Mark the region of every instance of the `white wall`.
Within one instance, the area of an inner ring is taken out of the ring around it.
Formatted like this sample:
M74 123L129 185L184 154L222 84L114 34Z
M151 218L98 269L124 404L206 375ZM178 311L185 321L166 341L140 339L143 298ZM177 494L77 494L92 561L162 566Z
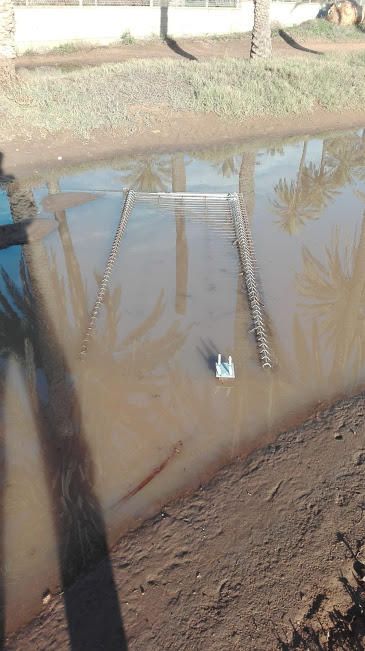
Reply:
M141 39L160 35L160 7L110 6L64 7L34 7L16 6L15 10L16 16L16 45L19 53L29 49L48 49L63 43L80 41L98 44L107 44L118 41L123 33L129 31L134 38ZM253 1L244 0L239 8L204 8L168 7L168 32L171 37L196 36L211 34L225 34L251 31L253 22ZM321 5L317 3L302 4L296 7L294 2L286 2L272 1L271 18L273 23L288 26L316 17Z

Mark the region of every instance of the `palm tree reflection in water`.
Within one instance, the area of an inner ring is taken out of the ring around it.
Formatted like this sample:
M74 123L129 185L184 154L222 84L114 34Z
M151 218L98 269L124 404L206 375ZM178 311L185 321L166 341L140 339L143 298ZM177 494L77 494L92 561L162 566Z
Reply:
M53 520L57 541L62 590L66 589L75 578L102 557L108 558L106 530L100 505L94 490L94 469L82 422L80 407L69 367L50 314L50 307L61 298L53 295L54 287L50 281L49 260L43 243L23 246L20 264L21 290L3 268L1 273L8 294L0 293L0 325L2 352L4 362L2 388L4 394L6 382L6 360L11 354L19 360L23 369L34 418L36 422L44 464L48 489L51 499ZM65 590L64 601L72 649L126 649L127 645L110 561L105 561L103 580L94 590L88 603L77 603L73 594ZM10 209L14 221L36 216L36 209L31 192L23 189L16 181L7 186ZM48 400L42 398L38 369L42 370L47 383Z

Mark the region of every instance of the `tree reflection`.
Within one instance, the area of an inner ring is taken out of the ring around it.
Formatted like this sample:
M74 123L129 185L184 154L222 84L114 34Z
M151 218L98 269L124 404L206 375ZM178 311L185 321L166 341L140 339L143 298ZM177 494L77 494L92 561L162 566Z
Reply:
M171 185L171 166L169 160L165 158L156 155L141 159L136 159L129 168L126 175L123 178L123 182L126 183L127 187L141 192L161 192L166 191Z
M348 184L352 184L357 180L365 180L365 167L364 163L365 153L365 142L362 134L354 133L342 138L328 139L326 145L327 154L326 159L327 164L332 171L334 180L338 188L341 188Z
M182 315L186 313L187 292L188 280L188 247L186 233L185 212L183 206L177 207L176 205L175 210L176 244L176 262L175 307L176 313ZM172 162L171 166L172 172L172 191L177 193L186 192L186 174L184 153L177 153L172 156Z
M276 198L271 202L275 212L279 217L279 223L284 231L293 236L309 220L316 219L324 209L340 192L346 185L365 180L365 168L364 164L365 152L365 143L363 134L354 133L342 138L323 138L320 164L306 161L307 143L303 142L303 148L295 181L289 181L282 177L274 188Z
M234 156L230 156L221 160L217 160L213 165L219 174L225 178L230 178L238 174L238 170L235 157Z
M273 189L277 197L271 202L275 212L279 217L279 223L282 229L290 235L296 234L300 228L309 220L316 218L318 215L318 208L314 204L308 188L308 177L305 172L305 161L307 149L307 143L306 140L303 144L302 153L299 164L297 175L295 180L289 181L282 177Z
M332 353L331 374L334 381L345 372L351 373L356 377L365 360L365 219L364 215L359 233L350 245L343 243L339 229L335 230L330 247L326 248L324 262L318 259L305 247L302 254L304 271L298 275L297 284L300 295L305 299L304 308L317 322L319 337L323 337L326 347Z

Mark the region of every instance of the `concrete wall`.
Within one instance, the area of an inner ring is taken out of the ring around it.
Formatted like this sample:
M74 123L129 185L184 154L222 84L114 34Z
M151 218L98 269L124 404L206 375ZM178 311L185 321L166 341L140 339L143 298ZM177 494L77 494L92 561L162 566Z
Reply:
M160 7L108 6L90 6L84 7L56 6L32 7L16 6L16 45L18 53L30 49L47 49L68 42L86 42L98 44L109 44L120 40L122 33L129 32L138 39L160 36ZM251 31L253 22L253 2L244 0L239 8L208 8L168 7L168 34L173 37L198 36L213 34L225 34ZM294 2L286 2L272 1L271 17L273 23L288 26L316 17L321 5L317 3L302 4L296 7Z

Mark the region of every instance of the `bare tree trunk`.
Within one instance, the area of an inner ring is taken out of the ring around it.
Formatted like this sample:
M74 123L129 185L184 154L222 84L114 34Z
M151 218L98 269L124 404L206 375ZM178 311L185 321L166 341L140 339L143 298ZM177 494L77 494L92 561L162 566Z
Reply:
M250 57L251 59L256 58L269 58L272 54L271 29L270 20L270 10L271 4L270 0L254 0L254 24L252 34Z
M14 6L12 0L0 0L0 64L15 58L16 54L15 47L15 17Z

